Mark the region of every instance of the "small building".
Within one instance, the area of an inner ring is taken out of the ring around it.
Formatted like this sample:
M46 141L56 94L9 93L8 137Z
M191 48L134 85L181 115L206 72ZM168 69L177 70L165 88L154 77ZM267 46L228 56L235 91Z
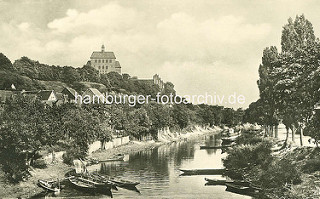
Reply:
M84 102L87 98L87 100L90 99L90 103L104 103L105 101L104 102L105 98L105 94L104 96L98 89L94 88L88 88L82 95L82 102Z
M14 94L14 92L12 91L4 90L0 90L0 103L5 103L6 100L11 98Z
M56 93L55 94L54 90L40 90L37 95L40 100L46 102L50 103L55 102L58 100Z
M155 74L152 79L139 79L135 76L131 78L131 80L136 81L142 82L148 84L158 85L160 89L160 91L164 90L164 83L163 81L158 74Z
M70 103L71 103L75 102L76 91L73 89L68 87L64 87L64 88L61 93L63 94L64 98L64 100Z
M121 74L121 67L120 63L116 59L114 52L109 52L105 51L105 46L103 45L102 44L101 51L94 51L91 56L90 59L87 64L88 64L94 68L99 71L99 74L105 74L111 72L116 72L120 74Z
M153 77L153 82L154 84L159 86L160 90L163 90L164 88L164 82L163 81L158 74L155 74Z
M21 93L24 95L28 95L28 96L36 98L40 100L41 102L46 103L52 105L52 104L57 102L58 100L58 98L54 90L42 90L38 91L22 91Z

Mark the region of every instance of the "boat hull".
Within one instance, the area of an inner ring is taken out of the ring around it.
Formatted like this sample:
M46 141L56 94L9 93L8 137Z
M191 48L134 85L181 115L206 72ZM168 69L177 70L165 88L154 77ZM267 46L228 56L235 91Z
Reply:
M38 180L38 186L48 191L53 192L60 192L60 188L54 186L53 184L57 182L53 181L39 180Z
M189 169L191 170L185 169L178 169L184 173L181 175L223 175L226 171L226 169Z

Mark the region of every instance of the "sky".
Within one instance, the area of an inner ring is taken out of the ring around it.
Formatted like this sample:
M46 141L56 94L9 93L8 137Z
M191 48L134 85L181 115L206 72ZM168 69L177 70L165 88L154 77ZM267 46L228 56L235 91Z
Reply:
M312 23L317 37L320 30L320 3L316 0L262 0L223 0L219 1L215 0L118 0L112 1L98 0L0 0L0 52L4 53L12 62L20 57L25 56L43 63L53 65L81 67L88 61L92 51L99 51L102 44L106 45L106 50L114 52L122 67L122 72L141 78L149 78L158 73L163 80L173 82L178 95L197 95L228 96L234 93L245 96L245 104L225 104L225 106L246 108L252 102L259 98L259 93L257 85L258 75L258 70L264 48L270 46L277 46L279 50L282 27L287 23L287 18L302 14Z

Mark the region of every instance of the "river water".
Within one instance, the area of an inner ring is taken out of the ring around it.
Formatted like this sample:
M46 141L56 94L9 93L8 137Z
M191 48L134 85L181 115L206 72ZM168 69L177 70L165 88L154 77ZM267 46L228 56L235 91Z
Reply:
M221 154L221 149L200 150L200 145L215 146L220 145L220 139L219 135L201 136L200 138L186 141L181 141L161 146L148 150L129 154L126 161L120 162L105 163L92 166L90 170L95 170L106 175L121 177L133 181L139 181L140 183L137 187L138 191L127 190L121 188L117 191L113 191L113 198L215 198L213 199L252 198L250 197L241 195L225 191L226 186L206 186L204 177L219 179L223 179L223 176L211 176L207 175L191 176L181 176L180 168L192 169L195 168L223 168L222 160L226 155L225 153ZM58 197L94 198L111 198L109 196L98 194L94 195L78 191L66 185L65 189L62 190Z

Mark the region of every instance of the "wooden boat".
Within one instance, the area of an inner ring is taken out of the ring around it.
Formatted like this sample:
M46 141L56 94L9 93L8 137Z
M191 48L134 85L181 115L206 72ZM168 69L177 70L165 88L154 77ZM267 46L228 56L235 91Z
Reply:
M86 166L90 166L93 165L98 164L101 162L99 160L92 158L88 158L90 159L85 159L84 161L86 164Z
M127 180L119 179L110 179L111 182L115 183L118 187L127 188L133 188L137 186L137 185L141 183L139 182L132 182Z
M251 187L251 184L249 182L245 181L243 181L223 179L222 180L214 179L205 178L206 182L207 180L207 185L225 185L226 183L240 186L244 186Z
M60 192L61 188L60 183L59 181L55 181L51 180L53 181L42 180L38 180L38 186L39 186L46 190L53 192Z
M83 191L90 192L98 192L110 194L112 195L111 189L111 185L109 184L104 182L100 182L93 179L91 179L88 177L84 177L78 176L80 177L74 176L70 176L72 177L68 177L69 182L76 188Z
M226 169L178 169L184 173L181 175L221 175L225 173L226 171Z
M124 159L124 155L122 154L117 154L117 155L111 158L103 160L100 160L99 163L107 162L116 161L123 161Z
M226 138L223 138L221 139L223 143L231 143L235 141L236 141L237 137L239 137L239 135L230 137Z
M223 145L221 146L200 146L200 149L220 149L225 148L232 147L232 145Z
M259 192L259 190L254 188L250 186L246 186L233 183L225 183L226 187L227 185L226 191L233 192L231 193L236 193L244 195L248 195L251 196Z
M205 178L206 182L207 181L206 185L225 185L226 181L226 180L213 179Z
M92 175L104 182L107 182L116 186L123 188L134 188L139 184L141 183L139 182L134 182L126 180L121 179L109 178L105 176L101 175L97 173L93 173Z
M95 172L90 174L92 177L93 178L97 181L100 182L110 184L111 188L115 190L119 190L117 189L117 185L109 180L109 179L104 176L101 175Z

